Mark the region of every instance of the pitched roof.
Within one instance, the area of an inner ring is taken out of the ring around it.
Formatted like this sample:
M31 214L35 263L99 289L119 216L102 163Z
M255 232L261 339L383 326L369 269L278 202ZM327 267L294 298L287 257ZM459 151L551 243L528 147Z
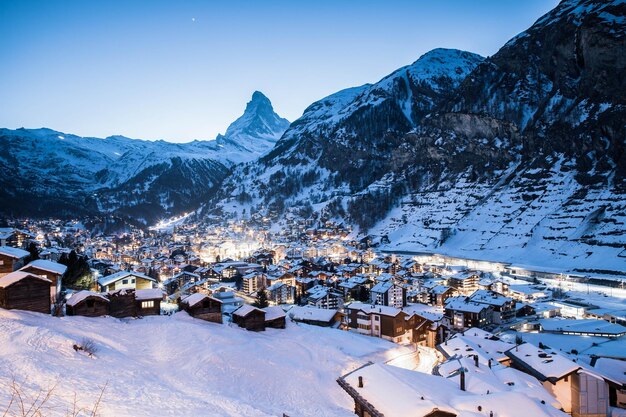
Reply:
M44 281L48 283L52 283L49 279L30 273L22 271L15 271L4 276L0 278L0 288L6 288L28 277L33 278Z
M580 369L580 365L553 351L544 350L530 343L524 343L504 352L508 357L542 382L547 380L553 383Z
M149 300L162 299L164 293L161 289L157 288L154 288L150 289L139 289L135 291L135 299L138 300Z
M67 266L59 263L46 260L39 259L31 262L27 265L21 268L22 270L29 267L33 267L38 269L56 274L62 275L67 271Z
M102 286L106 286L112 283L131 276L148 280L156 282L156 280L141 273L133 271L122 271L99 278L98 283Z
M236 315L240 317L245 317L249 314L255 311L257 311L261 312L265 315L265 311L263 310L248 304L244 304L231 314Z
M22 249L10 247L8 246L0 246L0 254L2 254L13 258L20 259L29 255L30 254L29 252Z
M110 302L110 300L102 294L86 290L82 290L73 294L67 302L66 304L73 307L90 297L98 298L106 302Z

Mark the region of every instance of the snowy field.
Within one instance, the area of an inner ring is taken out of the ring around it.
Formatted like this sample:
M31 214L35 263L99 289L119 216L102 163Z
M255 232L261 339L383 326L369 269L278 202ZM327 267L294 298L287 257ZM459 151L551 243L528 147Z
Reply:
M377 362L410 356L410 349L379 339L337 330L297 324L288 322L286 330L269 329L260 333L249 332L230 325L219 325L190 318L186 313L140 319L121 320L112 318L54 317L33 313L0 309L0 387L8 387L13 379L23 386L26 393L31 395L56 385L53 397L48 403L43 416L66 415L76 394L79 405L87 407L94 403L103 385L107 384L99 411L100 416L283 416L353 416L353 402L335 382L336 378L370 360ZM72 345L86 337L93 339L99 349L95 358L74 351ZM9 391L3 388L0 392L0 416L7 407L10 399Z

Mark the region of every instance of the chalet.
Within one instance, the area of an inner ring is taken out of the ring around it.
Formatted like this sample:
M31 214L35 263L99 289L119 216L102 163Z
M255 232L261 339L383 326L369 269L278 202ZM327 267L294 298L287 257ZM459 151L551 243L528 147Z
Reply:
M242 276L242 291L247 294L251 294L257 292L258 290L267 286L266 278L265 274L255 271Z
M17 270L23 266L27 258L30 254L29 252L24 250L7 246L0 246L0 276L2 276Z
M447 339L436 347L447 359L455 357L470 357L477 358L478 362L484 366L490 367L498 363L508 366L510 363L510 359L505 352L515 347L514 344L503 341L493 334L482 329L476 328L470 328Z
M474 271L463 271L447 277L447 285L454 288L461 293L465 295L470 295L475 291L479 289L479 282L480 276Z
M295 287L289 286L283 282L279 281L266 288L268 295L268 299L273 302L277 304L282 304L293 303L295 296Z
M80 316L95 317L107 315L109 314L109 306L110 302L109 299L100 293L99 293L84 290L74 293L66 303L66 314L69 316Z
M445 305L446 300L452 296L454 292L453 288L443 285L437 285L432 287L428 292L430 304L435 306L439 306L441 307Z
M307 291L307 297L306 301L308 305L314 306L319 308L338 309L343 303L343 295L334 289L318 285L313 287Z
M377 306L358 302L354 302L349 304L345 307L346 313L345 321L348 327L357 331L358 333L382 338L397 343L405 341L409 343L411 336L408 331L406 322L407 314L399 309L393 307L383 306Z
M110 300L109 308L109 312L111 316L119 318L128 317L137 317L137 309L134 291L134 289L128 289L122 288L114 291L110 291L106 294L108 299Z
M483 290L477 290L470 296L470 300L477 303L491 306L493 310L492 322L498 324L512 320L516 315L515 302L512 298L506 297L493 291Z
M342 324L343 314L337 310L317 308L310 306L295 306L288 311L289 318L296 322L324 327L338 327Z
M222 312L228 314L233 312L239 308L244 305L244 301L241 297L237 297L234 292L230 291L217 291L210 294L215 298L222 302Z
M265 311L250 305L244 304L232 313L232 321L240 327L244 328L251 331L265 331Z
M184 298L180 303L182 310L186 311L190 316L207 321L222 324L222 301L216 298L200 293L196 293Z
M138 316L160 315L160 304L164 296L163 290L156 288L149 288L147 289L139 289L134 292L136 305L136 311Z
M98 282L103 292L112 291L116 291L122 289L130 289L134 290L143 289L148 289L153 288L156 284L156 280L141 273L132 271L122 271L99 278Z
M610 358L592 357L591 364L593 371L599 373L607 382L609 386L609 406L626 409L626 361Z
M564 411L574 416L604 416L608 415L609 393L608 385L604 379L583 369L581 365L568 359L556 352L541 349L529 343L524 343L507 351L506 355L511 359L511 366L533 376L539 380L547 391L551 393L559 402L562 406Z
M396 284L391 281L380 282L370 289L371 302L374 304L399 308L406 306L406 289L403 287Z
M62 283L62 278L67 269L67 266L54 262L40 259L31 262L27 265L21 268L20 270L47 278L51 281L50 293L51 303L55 303L59 299Z
M51 312L50 294L50 287L51 283L49 279L36 275L22 271L16 271L0 277L0 307L6 309L15 309L33 311L48 314Z
M552 417L563 414L550 405L542 404L534 398L504 388L490 395L485 395L485 391L479 392L468 392L462 384L455 383L448 378L406 369L391 365L371 362L339 378L337 382L354 401L354 413L359 417L407 416L416 417L498 416L521 417Z
M492 323L493 313L493 309L491 306L470 301L468 297L452 297L447 300L444 309L444 313L450 320L454 328L462 330L466 328L475 327L482 328Z
M282 308L278 306L271 306L263 309L265 312L265 327L268 328L284 329L286 326L286 315Z

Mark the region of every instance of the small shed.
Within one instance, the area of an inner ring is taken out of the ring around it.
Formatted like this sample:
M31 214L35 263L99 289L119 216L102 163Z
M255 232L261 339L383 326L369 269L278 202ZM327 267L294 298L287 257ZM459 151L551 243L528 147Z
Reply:
M18 309L50 314L51 310L50 295L50 289L51 281L47 278L21 271L17 271L8 274L0 278L0 307L6 309Z
M251 331L265 331L265 311L247 304L240 307L232 313L232 321L241 327Z
M265 327L280 329L284 329L286 326L286 315L282 308L278 306L271 306L263 309L265 312Z
M191 316L199 319L222 324L222 301L201 293L195 293L183 299L180 304L182 309L187 312Z
M20 270L48 278L51 282L50 292L51 302L54 303L58 300L61 290L62 282L62 278L67 269L68 266L47 260L38 259L38 260L33 261L20 269Z
M142 316L155 315L160 315L160 304L163 299L164 295L163 290L156 288L152 289L143 289L135 291L136 311L138 315Z
M0 246L0 276L10 273L18 269L24 265L25 261L30 254L29 252L22 249L5 246Z
M109 307L110 301L102 294L84 290L73 294L66 304L66 314L69 316L75 316L97 317L107 315L109 314Z
M107 295L110 301L109 308L110 315L117 318L137 316L137 308L135 298L135 290L131 289L121 289L108 292Z

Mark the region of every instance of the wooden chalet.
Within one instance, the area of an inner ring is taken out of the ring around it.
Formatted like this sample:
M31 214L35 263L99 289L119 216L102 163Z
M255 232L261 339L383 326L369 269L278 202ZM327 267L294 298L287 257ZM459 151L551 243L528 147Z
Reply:
M207 321L222 324L222 301L202 293L195 293L181 300L180 305L181 309L187 312L190 316Z
M265 311L250 305L244 304L232 313L232 321L240 327L244 328L251 331L265 331Z
M160 307L161 301L163 300L164 294L162 290L157 288L151 288L147 289L139 289L134 292L136 307L136 312L138 316L159 315L161 310Z
M98 281L102 291L116 291L122 289L131 289L136 290L153 288L156 284L156 280L141 273L133 271L121 271L116 273L102 277Z
M51 310L50 295L50 289L51 281L47 278L22 271L15 271L0 278L0 307L6 309L15 309L31 311L50 314Z
M31 262L20 269L20 270L47 278L51 281L50 294L51 303L55 303L59 298L61 290L62 278L67 269L67 266L51 261L39 259Z
M111 316L119 318L128 317L133 317L137 316L137 308L134 291L133 289L120 289L118 290L108 292L107 295L110 301L109 307Z
M310 306L299 307L301 306L296 306L289 310L288 314L291 319L296 322L324 327L338 327L342 324L342 319L344 315L337 310L329 309L323 309Z
M277 306L271 306L263 309L265 312L265 327L268 328L284 329L286 326L286 315L284 311L281 307Z
M97 317L107 315L109 314L109 306L110 302L109 299L100 293L83 290L73 294L66 304L66 315L71 316L76 316Z
M0 246L0 276L10 273L17 270L22 267L25 263L25 261L30 254L25 250L12 247L4 246Z

